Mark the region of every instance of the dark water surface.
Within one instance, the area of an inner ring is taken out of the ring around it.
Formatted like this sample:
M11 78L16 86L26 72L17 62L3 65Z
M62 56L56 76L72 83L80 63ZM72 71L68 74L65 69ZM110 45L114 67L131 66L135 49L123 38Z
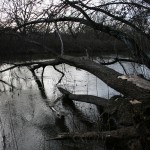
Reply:
M114 90L110 88L100 80L91 74L83 70L79 70L74 67L62 64L56 67L65 73L63 80L56 86L56 85L62 75L53 68L54 67L49 66L45 68L44 76L44 80L45 98L41 93L35 78L31 72L27 67L17 68L0 74L0 79L8 83L8 84L0 82L0 146L0 150L45 150L88 149L103 149L103 144L98 141L89 141L85 140L70 142L72 141L61 141L49 140L56 135L61 132L72 132L76 131L81 133L87 131L94 130L92 129L98 130L98 126L97 122L99 119L99 114L97 109L95 105L77 102L70 104L72 105L62 104L61 100L55 102L57 98L61 96L61 94L56 87L60 86L75 94L82 94L93 95L102 97L109 98L114 95L119 93ZM135 74L139 73L143 73L147 75L147 69L143 66L134 65L130 63L123 63L124 67L129 71L127 73ZM122 73L125 73L119 63L110 66L108 66ZM38 78L42 83L41 76L42 69L38 69L40 70L35 71ZM8 64L1 64L1 70L2 70L12 65ZM63 113L64 117L60 118L58 116L58 112L61 116ZM57 112L53 111L52 105ZM15 88L10 87L12 84Z

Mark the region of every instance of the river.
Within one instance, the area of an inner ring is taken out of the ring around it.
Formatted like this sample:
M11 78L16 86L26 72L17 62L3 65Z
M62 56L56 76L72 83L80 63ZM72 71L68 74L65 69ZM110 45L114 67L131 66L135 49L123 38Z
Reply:
M84 140L71 142L69 141L56 141L51 139L61 132L72 132L77 131L82 133L83 132L91 130L94 123L94 129L98 130L99 125L97 123L100 117L96 106L91 104L76 102L71 106L63 105L61 100L55 101L62 94L58 91L57 86L60 86L75 94L82 94L93 95L102 97L109 98L119 93L109 87L95 76L83 70L70 66L62 64L56 67L65 73L65 75L60 83L56 85L62 75L51 66L46 66L44 73L44 86L46 98L42 96L34 76L31 72L27 67L18 68L11 70L5 72L0 74L0 79L5 82L0 82L0 150L46 150L89 149L103 149L103 144L97 141L88 141ZM132 74L143 73L149 78L146 67L137 65L130 63L123 63L123 65L126 69L128 73ZM121 73L125 73L123 69L118 62L116 64L108 66L114 69ZM45 100L46 99L50 106L54 105L55 110L61 114L62 114L66 117L59 118L55 112L46 105ZM42 83L41 76L42 68L35 71L38 78ZM1 64L1 70L2 70L12 65L4 63L6 64Z

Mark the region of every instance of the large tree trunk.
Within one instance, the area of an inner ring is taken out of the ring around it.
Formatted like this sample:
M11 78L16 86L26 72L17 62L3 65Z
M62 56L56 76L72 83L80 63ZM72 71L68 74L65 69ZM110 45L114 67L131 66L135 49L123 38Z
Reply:
M118 77L123 75L112 69L102 65L94 62L88 59L83 59L85 58L80 57L62 56L63 57L59 57L60 64L61 63L65 63L70 65L73 66L80 68L89 72L96 76L104 82L109 86L119 92L126 96L128 96L137 99L141 100L145 99L149 99L150 97L150 91L137 86L131 82L129 81L118 78Z

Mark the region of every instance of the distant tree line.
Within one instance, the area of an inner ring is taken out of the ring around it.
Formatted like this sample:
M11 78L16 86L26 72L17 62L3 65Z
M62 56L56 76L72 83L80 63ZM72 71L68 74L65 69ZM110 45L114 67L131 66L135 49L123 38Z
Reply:
M0 30L0 53L1 55L5 54L23 54L21 53L28 54L32 54L47 53L50 51L46 50L44 51L41 47L42 45L47 47L59 53L60 49L60 43L59 38L56 32L57 31L54 31L50 33L48 33L37 31L28 32L27 34L23 35L20 33L14 31L13 28L8 27L6 28L1 27ZM65 33L61 32L61 34L64 44L64 48L66 53L79 54L84 55L86 51L87 50L90 54L94 56L96 54L114 54L117 52L123 54L126 50L126 48L124 44L112 37L104 33L100 32L96 32L89 28L85 27L86 28L81 31L76 33L77 34ZM40 44L38 45L30 41L36 41ZM31 40L26 40L26 39L30 39Z

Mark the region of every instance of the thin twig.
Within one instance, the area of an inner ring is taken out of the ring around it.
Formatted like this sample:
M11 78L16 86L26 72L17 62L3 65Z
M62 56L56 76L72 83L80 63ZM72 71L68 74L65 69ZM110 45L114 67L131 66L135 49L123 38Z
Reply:
M53 66L53 68L57 71L62 74L62 75L57 84L55 85L58 85L61 81L65 74L63 72L56 68L56 66Z
M119 61L120 66L121 66L124 71L127 76L128 74L125 68L121 62Z
M43 87L44 89L44 77L43 79L44 71L46 66L43 66L42 74L41 79Z
M60 33L59 30L58 25L57 27L57 22L55 22L56 32L57 33L60 40L61 46L61 57L64 53L64 46L62 38Z

